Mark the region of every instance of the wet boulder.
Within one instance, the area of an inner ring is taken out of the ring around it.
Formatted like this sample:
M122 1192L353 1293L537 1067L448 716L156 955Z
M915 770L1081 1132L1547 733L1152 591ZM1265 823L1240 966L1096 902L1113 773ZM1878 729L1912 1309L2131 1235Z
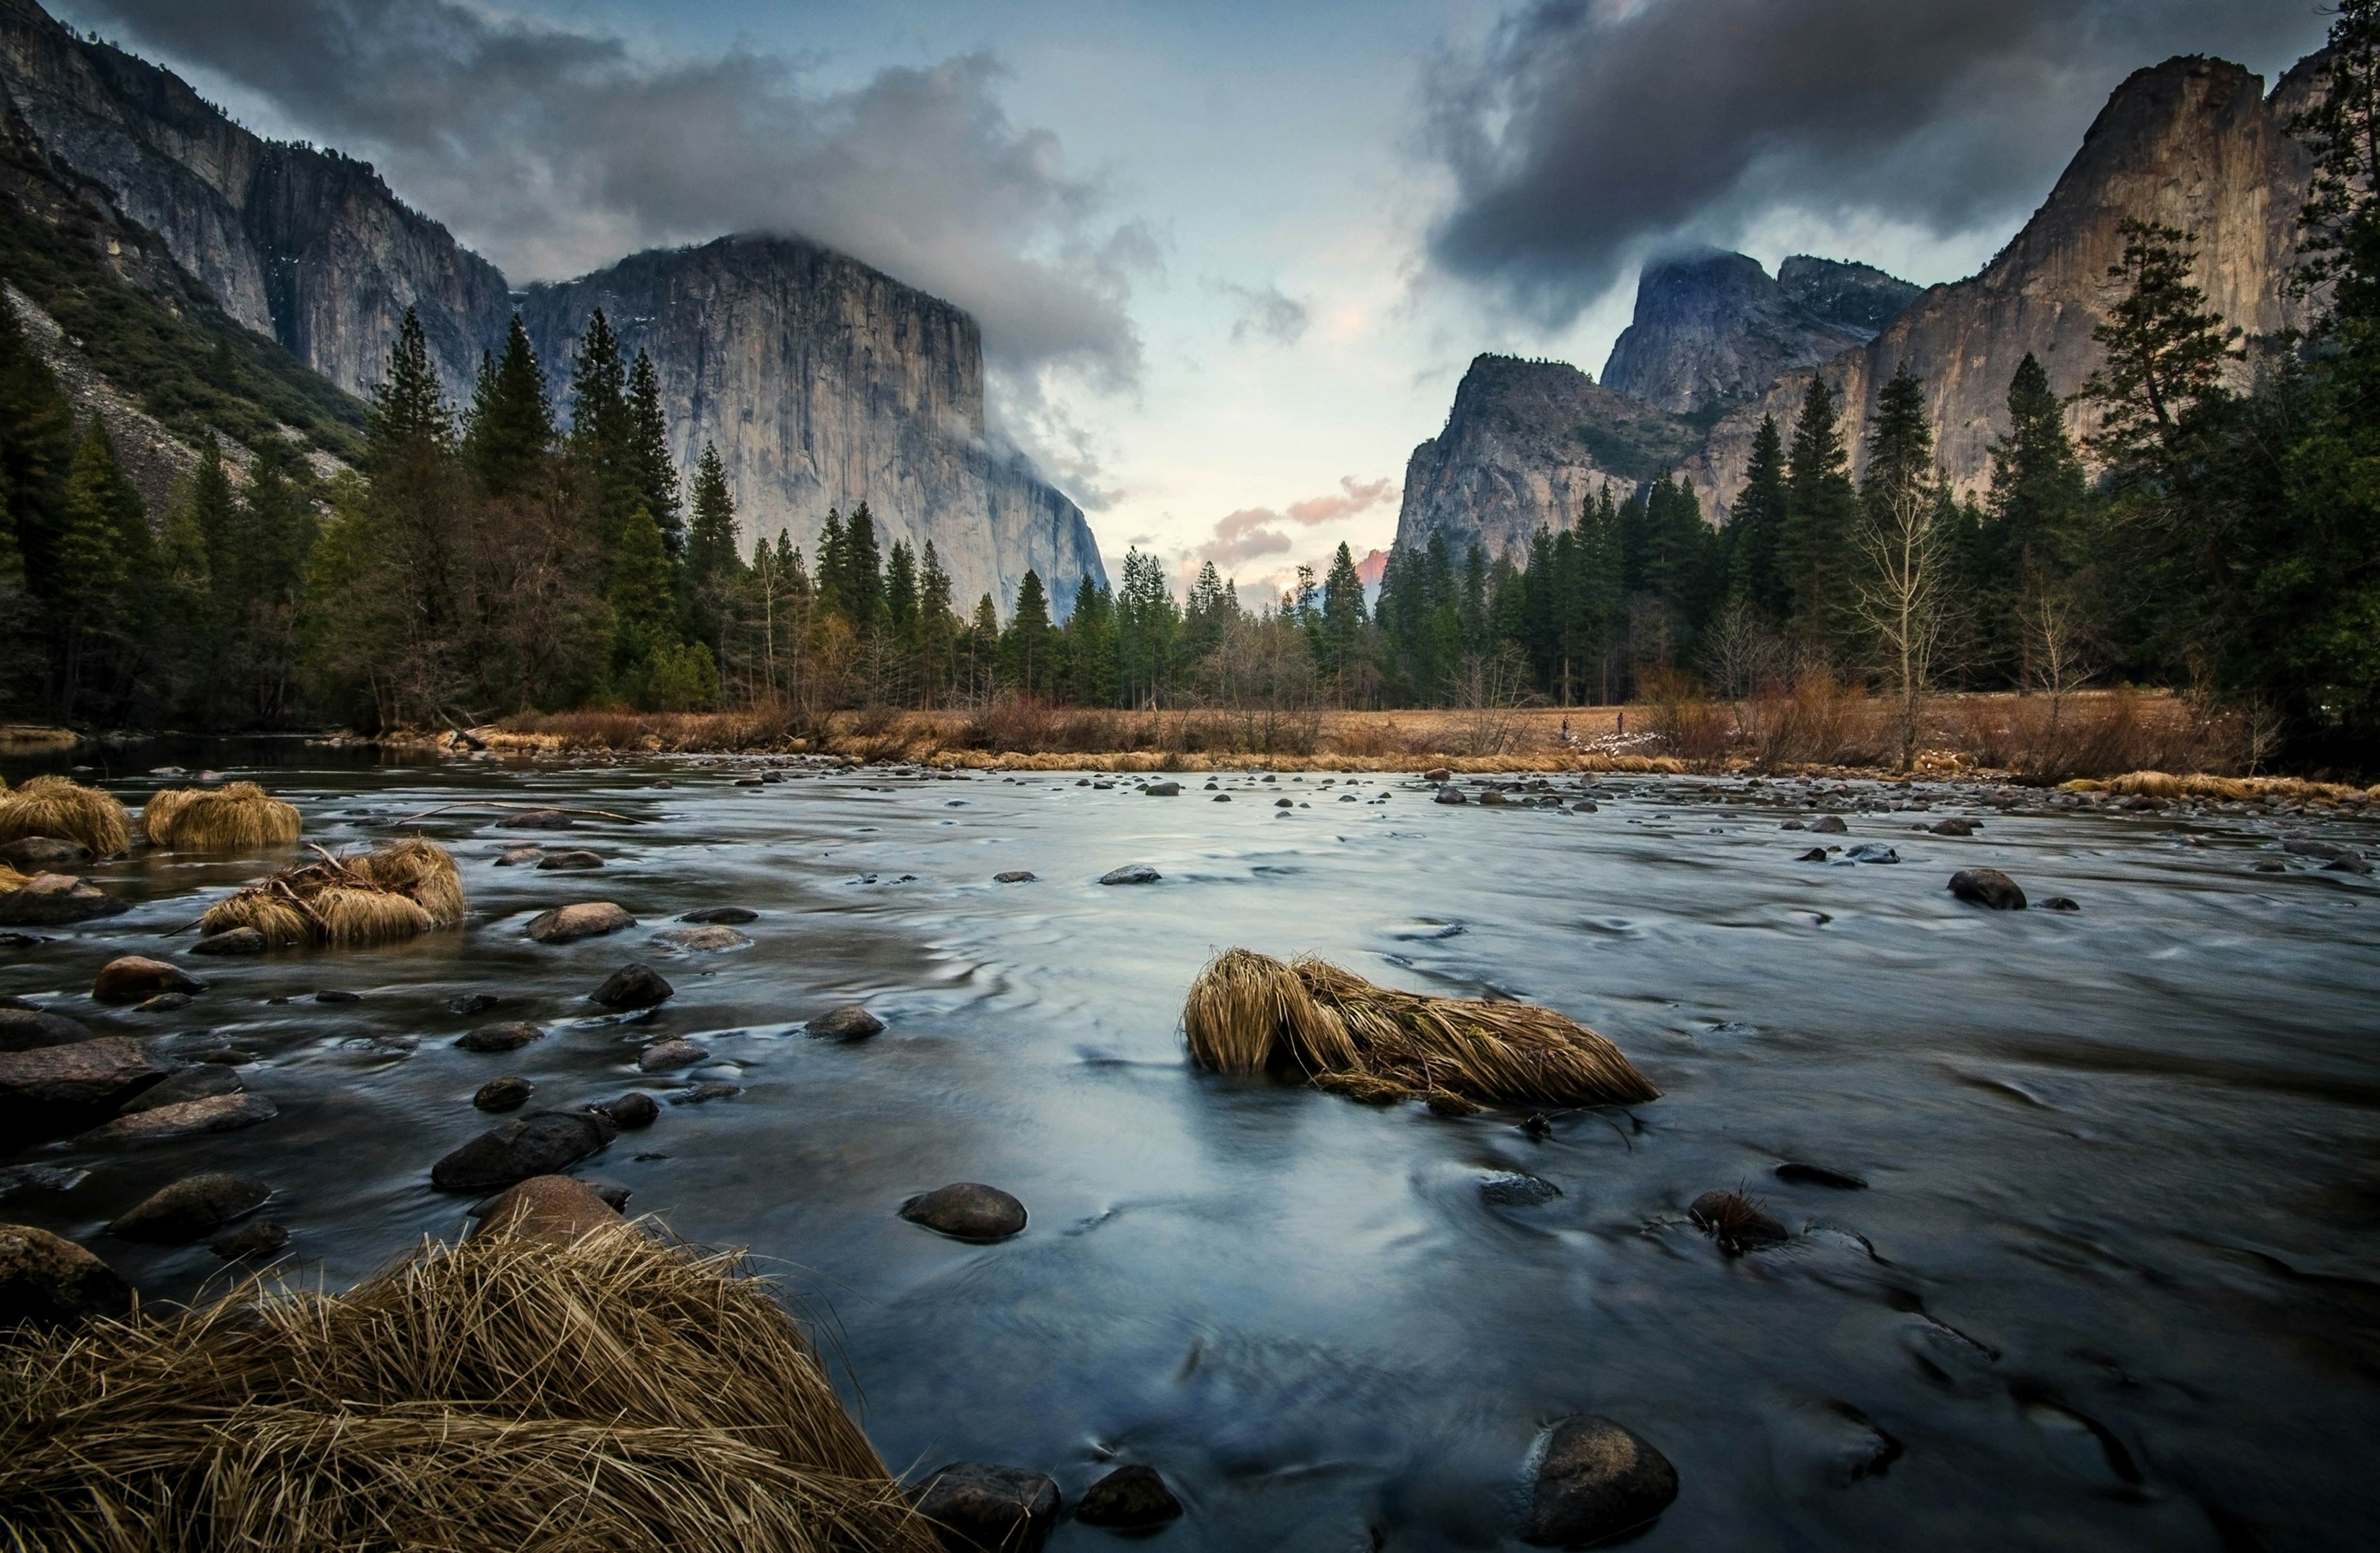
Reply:
M1797 855L1797 861L1825 863L1828 861L1828 854L1824 847L1813 847Z
M488 1025L470 1031L456 1040L455 1045L464 1049L484 1053L501 1053L516 1050L542 1037L545 1033L540 1025L527 1021L509 1021Z
M674 951L686 953L714 952L749 947L754 940L747 935L731 927L714 925L667 929L653 934L654 941Z
M164 1187L111 1222L108 1232L121 1239L164 1244L183 1244L203 1238L267 1200L273 1188L257 1177L227 1172L209 1172L183 1178Z
M1175 781L1169 780L1149 783L1141 790L1144 795L1171 797L1180 795L1182 789L1180 783Z
M194 993L204 989L205 982L167 963L141 956L125 955L107 962L96 976L91 995L96 1002L116 1004L138 1003L164 992Z
M0 843L0 862L20 872L31 875L83 861L91 855L88 849L71 841L42 836L28 836Z
M2282 850L2291 855L2326 861L2361 860L2360 854L2345 844L2317 838L2295 837L2282 842Z
M1468 800L1465 795L1459 788L1450 783L1439 787L1432 801L1439 804L1458 806L1466 804Z
M0 1332L23 1323L46 1328L74 1324L90 1317L120 1316L131 1305L130 1287L94 1254L75 1243L30 1225L0 1224Z
M639 1053L636 1063L641 1071L650 1073L693 1066L709 1059L710 1052L690 1041L680 1039L672 1039L655 1043Z
M1447 768L1434 768L1422 772L1422 780L1428 783L1443 783L1451 780L1451 770Z
M1502 1171L1487 1176L1479 1182L1479 1198L1484 1204L1496 1207L1524 1207L1540 1206L1562 1195L1560 1189L1552 1183L1524 1172Z
M269 946L261 930L242 926L203 937L191 946L189 953L212 956L244 956L263 954Z
M1936 822L1930 826L1919 826L1920 830L1927 830L1935 834L1952 837L1971 837L1975 833L1976 826L1973 821L1961 818L1949 818Z
M1554 1423L1535 1456L1527 1519L1522 1539L1534 1546L1563 1547L1599 1543L1652 1522L1675 1500L1680 1486L1675 1468L1651 1442L1610 1418L1594 1414L1573 1414Z
M513 828L542 830L561 830L573 828L577 822L572 816L559 809L541 808L523 811L512 816L507 822Z
M1897 864L1900 861L1896 849L1885 843L1864 842L1851 845L1843 855L1852 862L1865 864Z
M129 1146L243 1129L275 1118L278 1110L267 1097L245 1091L234 1094L210 1097L123 1115L83 1135L81 1142L99 1147Z
M1016 1198L1004 1191L978 1183L955 1183L907 1199L898 1216L959 1240L986 1244L1004 1239L1020 1232L1028 1222L1026 1208Z
M152 1061L135 1039L119 1037L103 1037L0 1054L0 1106L10 1111L32 1110L111 1110L166 1076L168 1070Z
M884 1023L860 1005L842 1005L807 1023L805 1031L813 1037L848 1042L863 1040L880 1033L885 1028Z
M130 904L69 876L52 873L37 875L23 887L0 894L0 926L16 927L60 926L128 912Z
M660 1116L660 1106L651 1095L639 1091L632 1091L597 1107L621 1128L634 1130L650 1126Z
M566 1111L546 1110L532 1113L501 1123L461 1146L439 1159L431 1170L431 1184L441 1191L482 1192L506 1187L533 1176L557 1173L611 1143L618 1126L608 1114L594 1110Z
M1807 830L1813 833L1847 834L1848 826L1840 817L1834 815L1821 815L1808 823Z
M1733 1191L1714 1190L1698 1196L1689 1207L1691 1221L1713 1236L1721 1250L1731 1256L1785 1243L1791 1237L1783 1225L1755 1202Z
M523 1236L566 1245L593 1231L620 1226L625 1222L618 1207L591 1184L560 1174L541 1174L516 1183L475 1212L480 1221L474 1233Z
M72 1018L32 1008L0 1008L0 1052L12 1052L71 1044L91 1038L93 1032Z
M622 1010L637 1010L656 1006L674 995L674 989L666 979L649 966L632 963L613 973L590 996L590 1000L605 1007Z
M2024 893L2011 878L1999 870L1989 868L1970 868L1957 871L1950 878L1947 888L1959 900L1998 910L2024 910L2028 904Z
M496 857L494 867L512 867L534 864L543 854L543 848L536 843L520 843L507 847Z
M540 871L580 871L601 868L606 866L604 858L593 851L582 849L571 849L544 854L533 866Z
M498 995L485 992L471 992L458 994L449 999L445 1007L451 1014L467 1017L481 1013L498 1006L503 1001Z
M1045 1544L1056 1522L1062 1500L1055 1482L1043 1474L986 1462L959 1462L938 1468L916 1492L914 1502L919 1514L934 1525L944 1547L955 1553L1034 1553Z
M1003 871L995 875L993 880L998 883L1011 884L1035 881L1037 877L1032 871L1020 869Z
M197 1062L171 1074L161 1082L140 1093L121 1108L125 1115L243 1091L244 1084L231 1066L218 1063Z
M1099 882L1103 885L1135 885L1158 882L1162 877L1152 866L1135 863L1117 867L1101 876Z
M607 902L581 902L550 909L532 917L524 929L528 937L540 943L562 944L618 931L637 925L637 919L617 904Z
M2061 896L2053 896L2046 899L2042 903L2044 909L2059 912L2079 912L2081 908L2079 903L2069 897Z
M209 1247L215 1256L229 1261L273 1256L287 1246L291 1237L289 1230L280 1222L260 1220L245 1225L215 1240Z
M1085 1492L1075 1509L1075 1519L1084 1524L1113 1530L1136 1531L1161 1525L1183 1515L1183 1507L1155 1468L1136 1463L1117 1468L1095 1483Z
M535 1087L528 1078L517 1075L508 1075L489 1081L473 1093L474 1108L490 1112L503 1112L517 1110L532 1097Z
M730 926L748 923L756 920L759 914L751 908L731 905L698 909L683 914L678 920L688 924Z

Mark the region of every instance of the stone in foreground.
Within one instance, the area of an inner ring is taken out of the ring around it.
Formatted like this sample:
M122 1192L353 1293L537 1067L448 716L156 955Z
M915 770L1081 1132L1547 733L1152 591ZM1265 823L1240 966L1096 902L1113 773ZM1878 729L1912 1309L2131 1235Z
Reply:
M198 1099L122 1116L83 1135L83 1142L99 1146L140 1144L237 1130L273 1119L278 1110L269 1098L250 1091Z
M91 1038L93 1032L71 1018L31 1008L0 1008L0 1052L14 1052L77 1043Z
M183 1178L159 1190L112 1222L108 1232L123 1239L165 1244L186 1244L201 1239L265 1201L272 1190L268 1183L253 1176L226 1172L210 1172Z
M656 1006L674 995L674 989L666 979L646 965L632 963L613 973L590 996L591 1000L606 1007L623 1010L636 1010Z
M557 1173L606 1146L616 1134L616 1123L602 1111L545 1111L535 1112L500 1124L443 1156L431 1169L431 1184L441 1191L492 1191L537 1176Z
M699 909L683 914L679 921L699 925L738 925L755 921L759 914L756 911L746 907L729 905Z
M225 1260L235 1260L277 1254L287 1245L291 1237L289 1230L283 1224L273 1221L258 1221L241 1227L215 1240L210 1248L215 1256Z
M1598 1543L1650 1523L1675 1500L1680 1484L1673 1465L1649 1442L1616 1421L1597 1414L1574 1414L1558 1421L1549 1431L1536 1462L1524 1541L1536 1547L1575 1547Z
M1074 1517L1084 1524L1116 1530L1139 1530L1159 1526L1182 1515L1184 1509L1156 1470L1142 1463L1120 1467L1094 1484L1078 1502Z
M2024 910L2028 904L2024 893L2012 879L2002 871L1990 868L1971 868L1955 871L1949 882L1948 889L1959 900L1998 910Z
M215 956L244 956L263 954L269 946L261 931L253 928L235 928L202 938L190 948L190 953Z
M540 943L562 944L617 931L638 925L635 918L624 908L611 902L577 902L543 912L529 920L525 929L528 937Z
M46 1328L70 1324L91 1317L122 1315L130 1305L130 1288L104 1262L82 1246L35 1227L0 1223L0 1331L23 1323Z
M1055 1482L1043 1474L986 1462L960 1462L941 1467L919 1488L914 1500L920 1514L935 1525L944 1547L961 1553L1033 1553L1043 1546L1056 1522L1062 1500Z
M884 1023L861 1006L854 1004L838 1007L807 1023L805 1029L813 1037L848 1042L865 1039L881 1032L885 1027Z
M476 1212L480 1219L475 1233L516 1235L566 1245L590 1231L619 1226L625 1221L619 1209L586 1183L557 1174L544 1174L519 1181Z
M1004 1191L977 1183L956 1183L908 1199L900 1209L900 1217L960 1240L987 1244L1014 1236L1026 1226L1026 1210L1017 1199Z
M455 1045L464 1049L484 1053L499 1053L516 1050L542 1037L544 1031L536 1024L525 1021L508 1021L492 1025L470 1031L456 1040Z
M1125 885L1152 883L1160 880L1161 875L1153 867L1144 864L1130 864L1111 870L1101 877L1099 882L1103 885Z
M138 1041L124 1037L103 1037L0 1054L0 1103L12 1110L21 1107L67 1107L113 1108L166 1075L167 1070L150 1060Z
M129 909L129 903L67 875L41 874L22 887L0 894L0 927L57 926L120 914Z

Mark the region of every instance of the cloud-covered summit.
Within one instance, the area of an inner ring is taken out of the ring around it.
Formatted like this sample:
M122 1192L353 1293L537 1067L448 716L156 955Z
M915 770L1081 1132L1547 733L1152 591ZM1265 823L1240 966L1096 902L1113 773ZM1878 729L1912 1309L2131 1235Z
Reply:
M2324 18L2313 5L2220 0L1539 0L1505 17L1479 52L1441 56L1428 77L1427 148L1451 176L1454 198L1427 237L1431 263L1550 328L1565 325L1648 251L1693 239L1734 248L1761 220L1785 213L1822 223L1891 223L1938 237L2012 223L2046 189L2110 88L2134 68L2178 51L2289 59L2320 44Z

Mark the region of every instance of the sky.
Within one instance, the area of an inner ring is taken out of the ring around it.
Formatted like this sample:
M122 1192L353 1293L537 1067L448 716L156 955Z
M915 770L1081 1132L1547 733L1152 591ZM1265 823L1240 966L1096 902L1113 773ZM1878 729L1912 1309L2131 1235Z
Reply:
M53 0L54 13L171 67L259 134L326 145L374 163L396 192L523 284L586 273L638 249L755 229L809 236L970 309L983 325L993 422L1087 512L1114 576L1128 547L1157 552L1184 580L1208 559L1256 599L1347 542L1358 557L1390 541L1408 455L1441 428L1463 368L1481 351L1564 359L1596 373L1629 313L1645 257L1701 242L1739 249L1770 265L1796 251L1867 261L1925 285L1974 272L2042 200L2108 92L2131 70L2185 52L2232 57L2271 79L2321 42L2317 0L1269 0L1170 4L1038 0Z

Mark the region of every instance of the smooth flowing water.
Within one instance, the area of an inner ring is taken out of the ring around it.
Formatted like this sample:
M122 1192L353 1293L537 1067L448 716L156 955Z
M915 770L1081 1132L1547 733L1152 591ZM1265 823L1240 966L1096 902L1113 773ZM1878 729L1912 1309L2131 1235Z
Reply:
M1779 828L1809 806L1918 802L1905 790L1603 778L1595 814L1438 805L1410 778L1225 777L1165 799L1053 772L950 779L856 770L736 787L741 764L351 766L298 746L227 752L306 811L310 840L369 842L395 818L468 799L552 802L630 816L530 837L485 811L444 810L407 825L455 847L471 899L469 926L384 950L188 962L212 984L188 1009L155 1016L94 1009L86 990L106 957L179 949L200 905L261 867L150 854L92 871L137 909L1 955L0 988L94 1025L251 1050L243 1077L281 1107L266 1125L114 1156L52 1143L7 1158L90 1170L71 1191L19 1186L0 1211L94 1244L152 1298L225 1277L210 1252L113 1243L106 1220L170 1178L206 1168L265 1176L301 1272L341 1287L424 1237L457 1234L468 1203L431 1190L430 1163L491 1123L469 1096L500 1073L531 1077L539 1108L676 1088L633 1061L657 1037L693 1038L737 1094L680 1105L582 1165L693 1241L747 1245L820 1322L871 1437L896 1471L969 1457L1049 1470L1071 1497L1119 1460L1158 1466L1189 1508L1158 1543L1184 1549L1487 1548L1510 1534L1531 1439L1548 1418L1589 1410L1633 1426L1676 1462L1683 1487L1644 1548L2321 1547L2370 1535L2380 1458L2380 889L2277 850L2306 832L2369 848L2380 826L2292 815L2010 814L1937 789L1926 812L1859 810L1838 843L1890 842L1897 866L1797 862L1819 838ZM1182 995L1209 953L1229 945L1322 954L1394 986L1545 1001L1609 1034L1666 1094L1650 1105L1561 1114L1537 1141L1511 1110L1457 1119L1192 1069L1178 1034ZM951 1242L894 1216L908 1195L954 1180L993 1183L1027 1205L1027 1231L990 1247ZM1730 1258L1685 1217L1700 1192L1741 1185L1796 1232L1786 1246ZM758 909L748 950L672 955L650 940L682 912L725 904ZM522 936L530 913L587 898L625 904L639 928L555 949ZM1952 900L1949 874L1991 865L2082 911L1990 913ZM678 995L646 1017L602 1017L585 994L630 958L661 968ZM494 867L503 845L533 839L602 852L591 874ZM501 1057L455 1049L455 1035L504 1017L547 1022L549 1037ZM801 1021L858 1001L890 1028L850 1047L808 1039ZM1860 1176L1863 1191L1779 1179L1787 1160ZM1968 840L1912 830L1955 812L1982 819ZM1135 861L1161 882L1102 888L1099 874ZM1110 1535L1064 1523L1050 1546L1088 1549ZM445 1004L476 990L505 1001L469 1019Z

